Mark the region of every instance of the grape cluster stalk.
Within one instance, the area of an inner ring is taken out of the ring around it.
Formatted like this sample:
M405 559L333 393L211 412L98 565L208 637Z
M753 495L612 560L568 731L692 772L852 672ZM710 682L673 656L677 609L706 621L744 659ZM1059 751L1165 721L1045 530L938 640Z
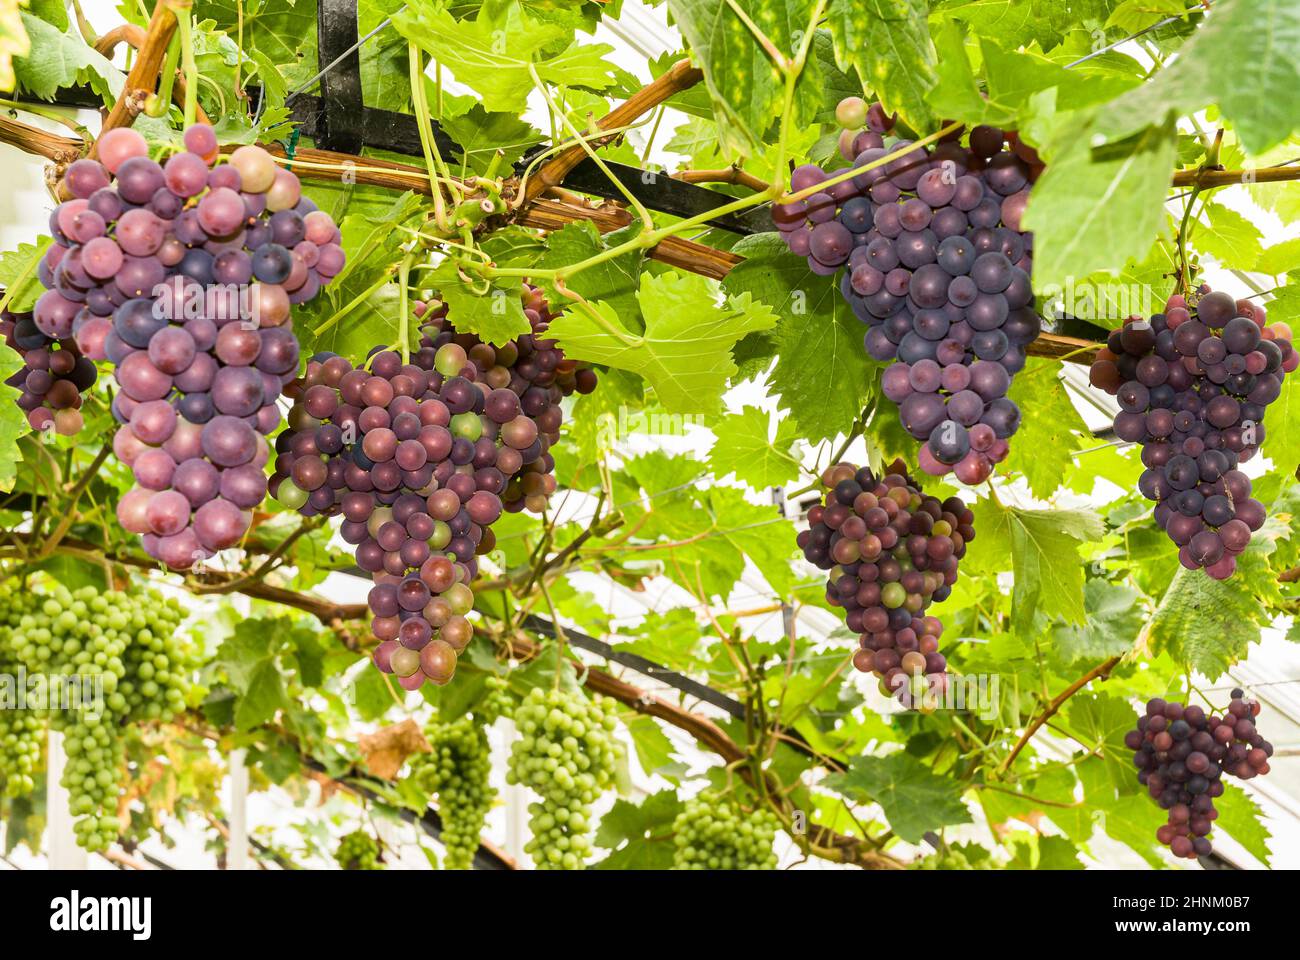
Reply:
M1125 746L1133 751L1138 780L1162 809L1168 812L1168 822L1156 830L1157 839L1177 857L1191 859L1211 854L1210 832L1218 814L1213 801L1224 793L1224 774L1246 780L1269 773L1274 747L1257 731L1256 720L1262 708L1257 701L1246 699L1242 689L1233 689L1226 711L1221 715L1208 714L1202 707L1154 698L1148 702L1134 729L1125 734Z
M72 592L60 584L34 589L15 581L0 585L0 658L21 664L30 676L45 675L48 689L66 690L63 679L77 678L80 698L28 710L35 720L63 733L67 764L61 782L68 791L77 842L90 851L106 850L119 836L118 802L127 775L125 751L129 723L170 720L184 709L190 696L195 657L176 634L184 615L178 603L155 592L101 592L89 585Z
M938 648L943 623L925 612L932 603L945 601L958 577L958 565L975 533L973 513L956 496L943 501L923 493L899 460L879 479L868 469L839 463L822 476L826 499L808 512L809 529L799 533L797 543L810 563L829 572L826 595L829 603L845 610L847 627L860 635L860 647L852 658L856 670L877 675L883 694L898 697L903 704L927 711L948 687L947 660Z
M687 801L683 809L674 820L672 829L674 844L673 870L775 870L778 862L773 843L781 823L773 812L763 807L748 812L733 798L708 791Z
M839 289L866 328L865 348L875 360L894 361L884 370L883 393L898 406L903 427L923 445L918 456L921 469L937 477L951 472L964 484L982 483L1009 452L1008 439L1019 429L1020 409L1007 397L1013 375L1025 367L1027 347L1041 332L1030 280L1032 237L1020 228L1031 185L1043 168L1033 150L1014 133L983 125L973 128L964 147L959 130L931 148L888 137L894 123L879 106L851 96L839 104L840 154L857 169L901 151L896 159L837 183L830 182L840 173L807 163L791 172L791 189L797 193L828 184L805 199L773 207L773 220L790 251L806 258L813 273L831 276L843 270Z
M94 363L83 354L75 339L71 337L57 339L48 335L38 327L32 313L12 313L6 309L0 315L0 338L23 359L22 366L4 381L8 384L20 392L15 402L24 413L30 426L37 432L52 431L63 436L76 436L84 425L81 409L84 396L96 382L97 372Z
M119 389L111 408L120 425L112 443L118 459L131 467L136 483L118 502L117 516L124 529L141 536L144 550L173 569L184 570L241 541L266 493L265 465L271 452L265 440L282 421L276 403L283 386L298 374L299 349L290 318L291 306L312 299L345 266L340 234L331 217L303 196L297 175L280 168L260 146L241 146L222 163L213 128L197 123L184 131L184 148L160 163L150 158L146 141L137 131L119 127L99 138L99 160L83 159L70 164L64 180L73 198L57 206L49 221L54 240L40 263L39 277L47 289L36 302L32 318L39 332L62 343L70 338L86 359L112 361Z
M491 525L508 509L542 509L555 486L550 448L562 423L560 403L568 391L595 388L595 372L579 368L542 336L549 314L539 290L524 288L524 304L534 332L497 347L456 333L444 306L423 303L421 345L406 364L396 351L376 349L361 368L332 353L311 358L305 376L285 388L294 401L287 430L278 437L271 491L281 503L306 515L342 516L341 536L354 547L358 567L372 574L376 583L369 595L372 633L380 642L373 659L380 671L394 674L405 689L417 689L427 680L442 686L452 679L459 654L473 638L471 584L478 571L478 558L496 547Z
M528 786L541 798L529 805L531 837L525 847L538 869L581 870L591 855L592 804L613 783L624 749L614 733L617 725L615 703L600 696L588 698L579 691L532 689L516 709L514 719L520 735L512 745L506 782Z
M1113 423L1118 439L1141 444L1144 471L1139 480L1140 493L1156 503L1154 519L1179 548L1179 561L1190 570L1203 569L1210 577L1224 581L1236 571L1237 559L1266 520L1265 505L1251 496L1251 481L1239 466L1256 455L1265 438L1263 419L1267 407L1280 396L1283 378L1300 366L1300 354L1293 348L1291 329L1284 323L1268 324L1265 307L1202 287L1194 304L1181 295L1170 297L1164 311L1147 320L1136 316L1111 333L1106 346L1100 350L1089 374L1092 384L1117 397L1120 409Z

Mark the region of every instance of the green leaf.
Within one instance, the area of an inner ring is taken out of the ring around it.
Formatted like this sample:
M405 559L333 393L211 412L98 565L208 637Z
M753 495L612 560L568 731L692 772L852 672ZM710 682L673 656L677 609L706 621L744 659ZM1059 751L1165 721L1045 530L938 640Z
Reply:
M1154 652L1167 652L1181 664L1214 680L1224 675L1230 666L1246 656L1250 644L1259 641L1261 629L1272 621L1260 591L1269 590L1276 596L1275 579L1266 559L1277 546L1266 527L1254 536L1249 547L1238 558L1238 567L1234 576L1225 581L1214 580L1202 571L1180 567L1153 614L1147 628L1150 644Z
M770 309L746 294L728 297L723 305L716 303L716 286L705 278L694 275L667 273L657 276L643 273L637 298L646 323L644 334L632 334L609 303L602 301L591 305L592 312L573 307L550 324L549 332L571 358L600 363L637 373L647 380L666 409L679 413L711 413L718 409L723 391L737 370L731 352L737 341L747 334L772 327L778 319Z
M936 82L936 54L927 23L927 3L923 0L831 0L827 13L840 67L853 66L875 93L889 113L897 112L911 128L923 134L932 133L936 123L927 95Z
M424 280L448 306L448 317L458 332L475 334L484 341L498 346L530 332L531 326L523 311L522 282L519 278L502 278L494 280L483 290L481 281L471 282L460 271L456 262L448 258L436 270L425 273Z
M718 439L709 453L710 468L719 479L733 474L740 480L757 489L780 486L798 478L801 465L791 452L795 431L792 421L785 418L779 419L775 441L769 441L770 415L760 408L747 406L739 413L726 415L714 423L713 430Z
M667 0L672 17L691 50L692 60L704 75L704 85L712 99L720 142L724 150L747 153L755 149L779 112L782 93L781 73L728 0ZM783 56L793 53L796 32L807 30L813 5L807 0L734 0ZM815 69L815 62L810 57L809 66Z
M1145 620L1140 594L1127 586L1100 579L1090 579L1084 585L1085 624L1059 624L1054 627L1052 633L1056 656L1065 664L1083 660L1098 661L1127 652L1134 646Z
M597 869L629 869L662 870L671 868L675 848L671 835L673 822L684 806L674 791L666 790L647 797L639 806L619 798L601 820L594 841L600 847L614 851L610 856L596 864Z
M1124 738L1135 722L1134 710L1126 699L1105 694L1088 696L1076 696L1070 700L1063 719L1068 730L1082 743L1094 750L1100 750L1112 783L1119 794L1135 793L1137 782L1130 762L1131 754L1125 747Z
M234 718L237 731L245 732L274 718L277 712L289 709L292 705L284 690L284 682L274 662L268 659L259 664L254 670L247 689L236 707Z
M1226 784L1224 794L1215 800L1215 806L1220 815L1215 822L1215 829L1224 831L1240 844L1253 856L1266 865L1270 864L1270 853L1267 842L1272 836L1264 823L1263 814L1259 806L1251 796L1235 784Z
M1254 267L1256 271L1274 276L1286 274L1294 270L1300 269L1300 237L1295 237L1270 246L1263 250Z
M675 781L687 772L687 767L674 759L674 745L661 728L656 720L648 716L634 716L624 724L631 738L642 770L648 774L658 774L670 780Z
M1121 138L1154 122L1159 123L1190 114L1211 103L1217 103L1236 130L1247 150L1256 155L1283 141L1300 124L1300 6L1289 0L1222 0L1207 17L1191 39L1179 50L1178 59L1148 82L1108 105L1102 120L1106 133ZM1232 57L1223 57L1224 50L1232 51Z
M15 249L0 255L0 285L6 298L6 308L12 313L29 313L44 289L39 279L38 270L40 261L53 241L52 237L42 235L38 237L35 243L22 243Z
M46 100L53 100L59 89L75 85L82 70L88 68L101 75L120 74L110 62L88 45L73 28L64 33L57 27L23 11L20 16L27 35L31 39L32 55L15 57L13 66L19 85L36 96Z
M18 466L23 457L17 441L30 432L30 425L22 409L16 405L21 392L4 382L25 365L18 353L3 345L0 349L0 492L11 490L17 477Z
M1008 507L990 500L980 500L974 506L981 567L990 562L989 558L1009 558L1014 578L1012 597L1012 621L1018 630L1029 631L1036 613L1075 624L1084 623L1085 613L1083 590L1084 570L1078 554L1079 544L1100 539L1105 529L1096 514L1080 510L1042 510ZM1005 568L1005 562L993 560L997 568Z
M863 349L863 327L839 291L837 279L813 275L804 259L791 254L774 232L747 237L735 246L735 252L747 258L724 278L723 287L731 294L745 292L774 309L781 323L771 340L778 357L770 384L799 424L801 436L816 441L847 432L869 402L876 366Z
M605 301L613 308L622 325L636 331L644 330L637 294L643 259L640 251L634 251L604 260L575 274L566 282L569 289L592 301ZM584 219L547 234L543 251L526 255L526 264L541 269L550 269L569 266L601 254L624 239L623 230L604 237L592 222ZM547 292L549 303L562 304L569 302L548 279L540 278L537 282Z
M927 95L927 100L934 111L946 119L959 120L971 125L986 124L998 126L1012 122L1015 116L1012 110L997 103L993 98L983 96L967 54L965 35L955 19L944 22L936 34L934 43L937 49L936 84Z
M1253 270L1262 252L1262 234L1256 226L1235 210L1211 201L1205 204L1203 212L1207 222L1197 221L1190 235L1190 243L1198 251L1209 255L1226 268L1244 270Z
M248 0L242 3L243 23L243 48L246 53L255 49L277 67L289 87L294 87L308 80L317 70L317 3L310 0ZM193 8L198 18L210 18L230 36L238 36L242 0L197 0Z
M1078 436L1088 430L1071 401L1060 375L1059 361L1030 358L1025 369L1013 380L1009 398L1017 404L1022 412L1022 423L1012 443L1009 465L1022 471L1033 494L1040 498L1050 497L1060 485L1078 447Z
M918 760L903 751L883 757L864 756L856 758L846 773L829 775L824 782L826 786L859 803L876 802L881 806L895 835L909 843L920 843L925 832L946 826L971 822L970 814L962 800L963 784L950 778L937 776Z
M605 43L575 42L558 55L548 56L543 52L572 35L565 26L535 22L512 4L495 17L486 5L475 20L457 20L436 0L416 0L392 17L397 30L453 73L458 81L470 86L481 95L483 109L492 112L522 113L535 86L530 67L544 83L604 90L612 83L611 66L602 58L614 49Z
M1034 232L1034 282L1036 290L1055 285L1064 286L1070 279L1104 269L1117 270L1130 258L1144 258L1164 221L1164 201L1174 167L1176 132L1172 124L1149 126L1129 141L1095 149L1090 146L1098 117L1095 113L1080 123L1066 125L1046 149L1047 169L1034 186L1023 220L1024 229Z
M529 123L508 112L488 112L481 104L476 103L464 114L444 117L439 125L462 147L463 168L473 173L484 175L498 150L502 155L501 166L509 168L530 148L544 141L544 136Z

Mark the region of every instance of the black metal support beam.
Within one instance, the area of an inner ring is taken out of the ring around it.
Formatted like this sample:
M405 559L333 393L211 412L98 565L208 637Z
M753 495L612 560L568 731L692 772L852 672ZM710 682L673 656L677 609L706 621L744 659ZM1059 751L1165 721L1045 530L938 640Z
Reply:
M318 63L322 69L338 60L337 66L326 71L320 78L321 96L318 100L318 117L315 141L321 149L357 154L365 144L362 91L358 42L357 0L320 0L317 6L318 36Z

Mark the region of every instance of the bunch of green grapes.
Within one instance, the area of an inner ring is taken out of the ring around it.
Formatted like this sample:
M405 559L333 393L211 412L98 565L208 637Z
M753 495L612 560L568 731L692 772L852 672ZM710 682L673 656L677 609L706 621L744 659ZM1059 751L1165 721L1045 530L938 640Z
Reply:
M189 684L189 659L176 637L184 614L176 600L165 600L155 591L135 593L101 591L89 586L72 591L55 582L35 591L12 583L0 588L0 602L10 655L25 667L29 675L44 676L51 700L41 714L63 735L67 763L60 783L68 790L78 844L93 852L105 849L118 838L117 804L125 765L125 723L152 720L170 720L184 706Z
M469 869L479 844L484 822L497 794L488 781L491 769L490 749L485 729L468 713L451 723L439 723L435 718L426 728L426 736L432 748L432 753L420 758L416 771L416 782L427 794L438 796L438 810L443 823L442 841L446 850L445 865L447 869Z
M363 830L357 830L346 835L341 839L334 857L342 870L379 870L384 869L380 854L380 847L378 841Z
M484 823L497 795L489 781L491 768L490 751L486 730L498 717L509 713L512 707L505 679L492 675L485 681L489 692L474 706L474 712L449 723L440 722L435 714L424 731L433 751L414 760L414 776L418 785L431 796L436 795L443 826L442 841L446 850L446 869L470 869L474 855L479 845Z
M42 742L45 726L44 722L31 709L18 709L16 685L13 703L7 702L7 698L0 698L0 794L9 797L19 797L31 793L35 785L35 775L40 767ZM11 628L0 623L0 675L14 678L16 684L19 673L19 665L7 651Z
M911 863L908 869L925 870L982 870L997 869L997 864L986 849L976 844L959 844L945 847Z
M591 804L613 783L624 749L615 736L616 718L614 702L599 696L588 700L581 692L532 689L515 711L514 719L520 735L513 745L506 780L530 787L542 800L529 805L531 838L525 848L539 869L581 869L591 853Z
M675 846L673 870L771 870L777 867L777 856L772 846L780 824L775 814L764 807L747 812L732 797L706 792L687 801L683 810L675 819L673 829Z

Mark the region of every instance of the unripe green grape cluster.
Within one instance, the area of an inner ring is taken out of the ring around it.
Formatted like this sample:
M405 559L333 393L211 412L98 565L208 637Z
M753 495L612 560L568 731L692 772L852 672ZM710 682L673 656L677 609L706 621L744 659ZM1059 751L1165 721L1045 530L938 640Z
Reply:
M436 719L426 727L426 736L432 748L431 753L419 759L415 773L417 784L428 793L438 797L438 809L443 825L441 839L446 851L445 868L459 870L470 869L488 813L497 794L488 781L491 772L490 749L485 729L468 713L449 723L439 723Z
M384 866L380 858L380 848L377 840L363 830L358 830L344 836L340 841L334 857L342 870L382 870Z
M941 870L986 870L997 869L997 864L989 855L972 858L966 855L968 850L983 850L973 845L967 846L950 846L921 858L910 865L910 869L926 871Z
M153 591L137 593L103 592L89 586L71 591L61 584L43 585L38 591L13 583L0 587L0 625L7 655L25 668L29 675L76 676L99 681L103 701L76 708L29 711L31 721L48 720L50 726L63 734L67 763L60 783L68 790L78 844L91 851L104 850L119 837L117 806L124 771L126 723L170 720L185 707L192 664L176 635L184 614L178 603Z
M592 803L613 784L624 749L614 734L617 724L615 703L600 696L589 699L580 692L533 689L516 709L514 719L520 735L513 745L506 780L529 787L542 799L529 805L532 838L525 847L538 869L581 869L591 854Z
M30 794L35 786L35 776L40 767L44 723L31 710L0 708L0 795L13 798ZM16 678L19 664L7 653L11 628L0 623L0 674Z
M674 848L673 870L771 870L777 867L777 857L772 845L780 825L775 813L765 808L747 811L731 798L707 791L689 800L673 822Z

